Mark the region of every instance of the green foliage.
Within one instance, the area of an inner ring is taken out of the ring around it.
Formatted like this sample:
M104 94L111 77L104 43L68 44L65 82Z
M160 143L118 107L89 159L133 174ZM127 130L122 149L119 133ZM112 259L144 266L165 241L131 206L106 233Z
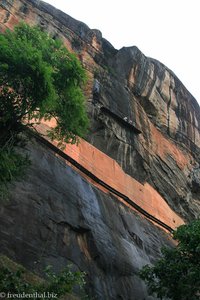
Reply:
M51 267L47 267L45 271L47 277L48 283L48 290L50 290L57 294L58 296L59 297L67 293L72 293L73 291L74 286L78 286L82 290L85 284L86 284L85 279L85 273L80 271L74 271L70 270L70 267L66 268L57 275L53 272L52 273Z
M150 293L156 293L160 299L167 297L174 300L196 300L200 299L200 220L195 220L189 224L180 226L174 233L174 239L178 241L178 245L174 248L166 248L162 249L162 258L156 262L153 267L146 265L140 272L140 277L145 280L149 288Z
M37 298L36 293L39 295L48 295L48 299L60 299L66 294L71 294L74 292L74 288L79 288L79 294L81 290L82 292L85 285L85 273L80 271L72 272L69 267L66 268L58 274L56 274L49 268L45 271L47 280L35 279L37 277L34 275L27 275L26 271L23 267L19 266L13 269L9 267L3 266L0 270L0 291L5 295L9 295L9 299L15 299L10 295L15 294L29 294L28 299L33 299ZM84 292L81 293L84 294Z
M24 119L39 121L43 118L49 119L56 118L57 122L57 127L51 133L51 137L68 142L76 142L76 136L83 136L87 129L88 123L84 102L84 97L81 88L86 79L85 72L77 58L67 50L59 40L55 40L51 38L37 27L31 27L23 23L14 28L14 32L8 31L4 34L0 34L0 133L3 139L6 132L17 130L22 131L22 124Z
M18 177L27 161L14 150L14 147L20 145L19 134L36 123L40 123L42 118L49 120L53 118L56 119L57 124L55 128L49 131L49 136L53 139L57 139L61 145L64 142L76 143L79 137L83 137L87 130L88 122L84 101L84 96L82 92L82 87L86 80L85 72L77 58L66 49L61 41L52 39L49 35L42 31L37 27L33 27L22 23L15 27L14 31L6 31L4 34L0 32L0 160L0 196L5 193L6 183ZM7 145L12 138L12 147Z

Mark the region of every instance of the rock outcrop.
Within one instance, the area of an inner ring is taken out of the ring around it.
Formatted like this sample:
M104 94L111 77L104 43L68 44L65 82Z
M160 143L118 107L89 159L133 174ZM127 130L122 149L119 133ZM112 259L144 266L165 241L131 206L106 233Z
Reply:
M21 20L32 24L37 24L50 33L53 38L61 37L67 48L76 53L88 72L88 82L85 91L88 113L91 120L91 127L86 140L119 163L125 172L143 185L147 184L157 191L160 195L180 217L187 221L199 216L200 205L200 109L197 102L172 71L156 60L147 57L135 46L117 50L103 38L100 31L91 29L85 24L74 19L44 2L36 0L2 0L0 6L0 29L12 28ZM33 146L29 146L33 163L27 179L15 185L10 203L1 209L1 251L21 262L27 267L34 268L34 260L42 265L51 263L57 270L69 260L88 273L89 293L99 299L147 299L147 293L144 284L137 278L137 271L144 264L148 262L152 263L159 255L161 245L169 243L165 234L154 225L127 208L113 196L94 187L68 166L65 166L46 149L33 143ZM41 157L41 163L37 162Z

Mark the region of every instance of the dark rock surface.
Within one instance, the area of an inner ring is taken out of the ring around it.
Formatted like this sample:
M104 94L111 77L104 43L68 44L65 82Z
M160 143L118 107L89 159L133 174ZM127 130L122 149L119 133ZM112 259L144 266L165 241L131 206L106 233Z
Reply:
M83 23L76 20L40 0L3 0L0 4L0 30L14 27L21 19L31 24L37 24L53 36L61 38L68 49L75 52L87 70L88 82L85 91L88 113L91 120L91 126L87 140L102 151L116 160L128 174L142 183L147 182L155 188L176 212L187 220L199 217L200 207L200 109L197 102L171 70L156 60L147 57L135 46L117 50L103 38L100 31L91 29ZM125 299L137 300L148 299L146 289L136 275L138 270L144 263L152 262L159 256L161 244L168 244L166 236L152 224L132 212L121 204L114 197L104 193L93 187L71 169L53 157L49 151L35 145L32 151L33 164L26 180L16 185L9 204L1 207L1 251L31 268L40 268L49 262L58 270L70 260L81 269L88 271L89 291L99 299Z
M0 252L23 264L28 269L41 272L48 265L52 265L57 272L68 263L72 263L79 269L87 272L88 291L94 299L109 300L125 299L136 300L148 299L145 286L137 276L138 271L145 263L153 263L159 257L161 245L170 245L169 237L161 230L148 221L136 214L112 196L104 193L91 185L77 173L54 155L51 151L34 142L29 145L29 151L32 160L32 164L24 180L15 184L12 190L10 202L1 206L0 213Z

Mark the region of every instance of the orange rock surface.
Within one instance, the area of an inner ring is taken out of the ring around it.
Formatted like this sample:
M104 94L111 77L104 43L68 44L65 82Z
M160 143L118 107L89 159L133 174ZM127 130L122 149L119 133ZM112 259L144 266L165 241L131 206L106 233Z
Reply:
M66 147L65 152L88 170L100 179L121 193L128 197L146 211L166 224L174 229L185 222L170 208L166 202L153 187L151 187L148 183L142 184L137 181L133 178L126 174L119 165L118 163L85 141L81 140L78 146L74 145L67 144Z
M124 172L117 162L81 138L80 141L77 145L66 144L66 147L63 151L81 165L101 180L119 192L123 194L147 212L161 221L170 227L174 229L185 222L174 212L160 195L150 184L146 183L142 184ZM56 126L53 120L51 121L43 121L43 124L37 126L38 131L44 134L47 128ZM107 191L85 175L81 175L104 191ZM55 140L52 144L57 145Z

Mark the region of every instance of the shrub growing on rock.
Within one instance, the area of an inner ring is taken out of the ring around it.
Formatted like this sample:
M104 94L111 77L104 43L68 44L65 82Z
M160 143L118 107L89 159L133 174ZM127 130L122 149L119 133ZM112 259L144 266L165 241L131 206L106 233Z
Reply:
M200 220L195 220L187 225L181 225L173 234L174 238L178 243L176 247L172 249L170 248L163 248L162 253L163 257L155 263L153 267L146 265L140 272L140 277L145 280L149 288L150 293L156 293L160 299L169 298L173 300L196 300L200 299Z

